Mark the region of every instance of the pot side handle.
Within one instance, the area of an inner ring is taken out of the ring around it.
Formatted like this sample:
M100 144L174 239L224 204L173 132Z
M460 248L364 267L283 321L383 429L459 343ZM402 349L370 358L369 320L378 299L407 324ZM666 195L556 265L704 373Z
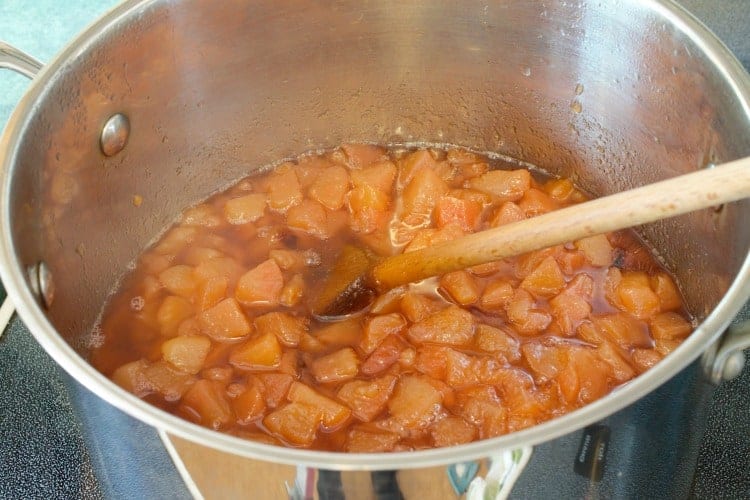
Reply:
M750 348L750 320L746 320L737 324L730 326L723 336L703 355L702 364L705 374L713 383L718 384L722 381L734 379L742 373L745 363L744 349Z
M0 40L0 68L4 68L12 70L29 78L32 80L41 69L43 65L40 61L7 43ZM10 298L6 293L6 297L0 306L0 336L2 335L14 312L14 307Z
M17 72L31 79L40 71L43 65L40 61L7 43L0 40L0 68L6 68Z

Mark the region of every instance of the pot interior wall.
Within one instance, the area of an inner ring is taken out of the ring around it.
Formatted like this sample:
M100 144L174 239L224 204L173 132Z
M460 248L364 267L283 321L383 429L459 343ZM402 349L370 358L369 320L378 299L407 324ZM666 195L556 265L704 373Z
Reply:
M696 43L658 15L659 8L645 2L575 2L544 4L537 2L453 3L339 2L331 6L302 1L264 2L194 0L181 2L146 2L82 45L53 67L18 150L10 206L19 261L24 266L44 258L54 273L58 294L48 317L73 345L83 348L105 297L136 255L185 208L260 167L306 151L353 141L386 143L420 141L455 144L519 158L559 175L572 176L591 193L603 195L750 154L750 122L734 91L709 64ZM750 245L748 202L659 223L642 230L681 282L694 315L704 317L720 300L737 273ZM119 111L129 116L132 131L125 150L109 159L99 151L99 133L106 118ZM135 194L143 198L141 206L132 203Z

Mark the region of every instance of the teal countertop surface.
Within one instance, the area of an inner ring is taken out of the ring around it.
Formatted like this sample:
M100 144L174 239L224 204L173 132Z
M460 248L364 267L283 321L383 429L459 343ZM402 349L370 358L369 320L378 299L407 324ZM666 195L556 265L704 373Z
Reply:
M111 0L0 0L0 40L10 44L43 62L49 61L82 30L108 10L119 3ZM4 125L12 110L29 84L29 79L9 71L1 71L0 76L0 124Z

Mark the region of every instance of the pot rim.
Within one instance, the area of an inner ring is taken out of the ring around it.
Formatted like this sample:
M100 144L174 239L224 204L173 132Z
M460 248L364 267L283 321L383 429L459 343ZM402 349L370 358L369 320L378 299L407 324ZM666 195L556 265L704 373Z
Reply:
M36 339L53 359L80 383L106 401L128 414L155 427L194 442L245 457L285 464L342 470L392 470L442 465L489 456L503 450L538 444L564 435L608 416L646 395L671 378L693 361L717 339L750 297L750 253L745 259L737 275L721 301L682 345L650 370L601 399L565 415L514 433L458 446L418 451L385 453L351 453L296 449L260 443L210 430L167 413L127 392L98 371L74 350L55 330L28 285L26 273L14 249L8 210L4 210L0 218L0 277L20 316ZM78 35L40 71L14 110L0 139L0 199L9 199L11 182L10 172L18 154L17 147L38 105L38 100L55 74L96 42L101 33L132 18L143 14L160 0L129 0L110 10ZM713 67L728 84L750 123L750 76L722 42L689 12L671 0L648 0L646 7L670 23L702 49Z

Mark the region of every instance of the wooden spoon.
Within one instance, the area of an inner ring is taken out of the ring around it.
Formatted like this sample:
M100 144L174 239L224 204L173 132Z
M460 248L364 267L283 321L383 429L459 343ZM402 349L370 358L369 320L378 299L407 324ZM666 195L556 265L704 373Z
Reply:
M350 246L346 247L331 270L328 279L311 305L312 315L323 321L338 321L365 310L376 295L398 286L454 271L510 257L587 237L631 227L750 197L750 156L722 165L564 208L532 218L475 233L431 247L378 260L361 249Z

